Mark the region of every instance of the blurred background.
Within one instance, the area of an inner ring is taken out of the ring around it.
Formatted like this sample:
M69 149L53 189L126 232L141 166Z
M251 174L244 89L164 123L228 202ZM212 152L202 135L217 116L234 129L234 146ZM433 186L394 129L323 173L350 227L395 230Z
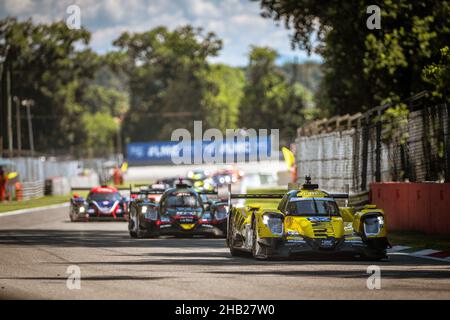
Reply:
M187 177L192 170L218 171L231 169L244 172L248 186L270 188L301 180L307 174L329 191L342 191L347 183L352 193L366 199L377 182L436 182L441 189L450 179L450 147L448 105L450 17L450 1L378 1L380 28L368 28L368 1L318 3L304 0L152 1L45 1L5 0L0 3L0 58L1 92L0 135L1 201L10 201L67 195L72 187L86 187L105 183L122 185L177 176ZM279 158L265 161L173 166L167 155L173 130L184 127L193 133L194 120L202 121L203 129L216 128L225 133L225 129L279 129ZM79 15L75 17L76 11L67 10L72 5L77 5ZM80 29L71 25L79 17Z

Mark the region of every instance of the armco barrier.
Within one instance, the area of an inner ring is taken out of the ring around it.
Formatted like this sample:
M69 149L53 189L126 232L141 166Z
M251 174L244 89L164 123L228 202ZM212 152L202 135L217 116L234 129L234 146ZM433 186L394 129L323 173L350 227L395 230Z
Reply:
M371 183L371 202L384 210L386 215L389 230L404 230L419 231L432 234L450 234L450 183L411 183L389 182L387 183Z
M42 197L44 196L45 186L45 181L35 181L33 182L26 182L22 183L23 189L23 200L28 200L34 198Z

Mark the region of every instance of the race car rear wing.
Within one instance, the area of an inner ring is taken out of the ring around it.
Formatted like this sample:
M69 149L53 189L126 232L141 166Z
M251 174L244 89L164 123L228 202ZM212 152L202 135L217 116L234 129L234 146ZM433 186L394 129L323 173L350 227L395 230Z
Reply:
M231 200L234 199L282 199L284 195L284 194L269 193L259 194L248 194L234 193L234 195L231 191L231 184L228 184L228 197L227 195L228 201L228 205L231 209Z
M345 206L347 207L349 203L349 198L350 198L349 194L350 192L350 188L349 184L346 184L344 185L345 191L344 193L339 193L325 192L327 193L329 197L336 199L345 199Z

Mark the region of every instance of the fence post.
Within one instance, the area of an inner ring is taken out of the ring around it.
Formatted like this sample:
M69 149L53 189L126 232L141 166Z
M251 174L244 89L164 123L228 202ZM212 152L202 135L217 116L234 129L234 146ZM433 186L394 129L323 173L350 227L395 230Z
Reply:
M382 127L380 118L381 114L381 110L378 110L377 113L376 134L376 163L375 176L376 182L381 182L381 135Z

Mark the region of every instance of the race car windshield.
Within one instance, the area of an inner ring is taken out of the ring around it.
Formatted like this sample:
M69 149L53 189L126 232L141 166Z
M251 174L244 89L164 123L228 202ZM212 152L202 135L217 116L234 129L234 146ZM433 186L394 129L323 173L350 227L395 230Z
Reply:
M338 207L335 201L331 200L325 200L310 199L306 200L294 201L288 204L288 214L298 216L340 216Z
M90 193L87 199L89 201L119 201L120 199L121 198L119 193Z
M178 193L180 194L176 194L170 195L167 199L167 207L198 207L199 205L197 198L192 194L186 193Z

